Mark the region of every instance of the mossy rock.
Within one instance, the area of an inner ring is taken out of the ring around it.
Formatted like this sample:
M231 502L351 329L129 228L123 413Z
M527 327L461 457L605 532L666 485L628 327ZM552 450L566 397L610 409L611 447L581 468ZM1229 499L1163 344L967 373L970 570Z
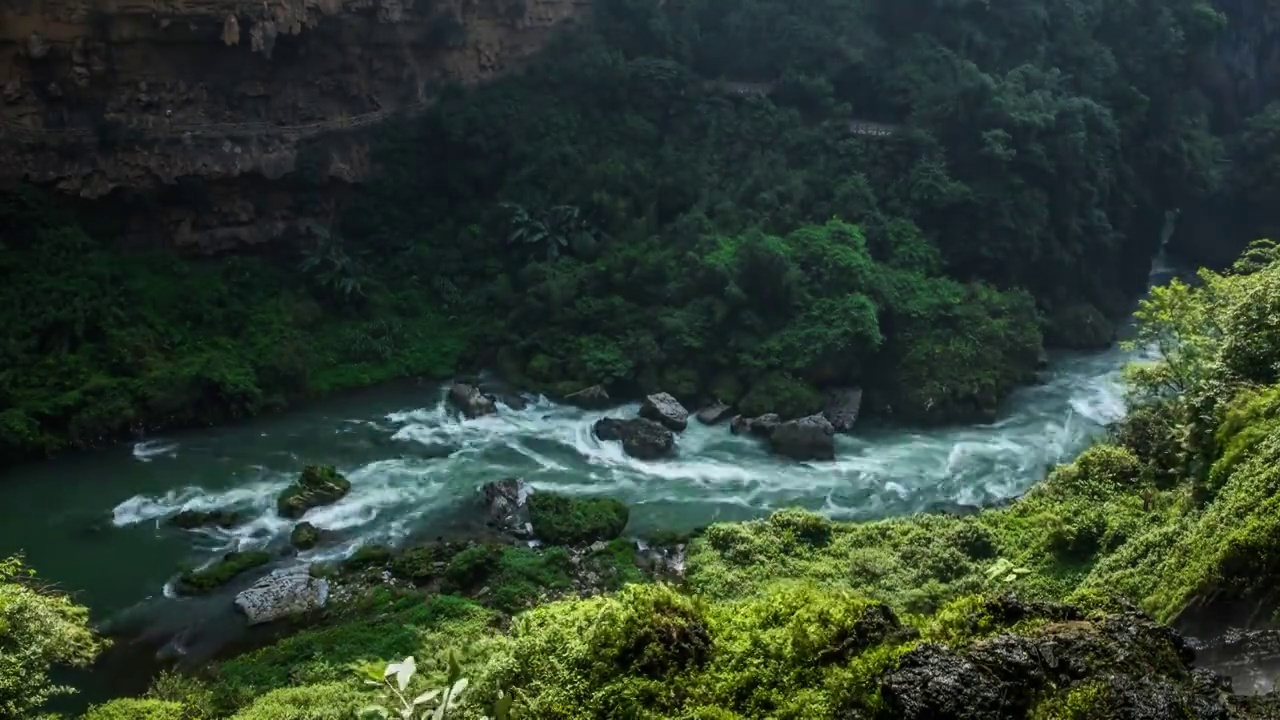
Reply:
M1072 303L1063 305L1050 314L1045 331L1045 344L1050 347L1085 350L1106 348L1116 340L1116 324L1090 303Z
M298 481L282 491L277 500L277 508L280 516L292 519L301 518L309 509L335 503L350 492L350 482L331 465L308 465L303 470Z
M409 548L405 550L392 559L390 566L392 573L399 577L418 583L424 583L443 573L450 559L457 551L451 545L433 544Z
M534 493L529 500L530 519L535 537L551 545L568 545L614 539L621 534L629 520L629 509L622 502L612 498L575 498L553 493Z
M379 544L360 546L352 555L343 561L342 566L344 570L360 570L371 567L387 565L392 559L392 551L388 546Z
M810 385L789 375L781 373L774 373L765 376L753 383L750 390L738 403L739 410L744 417L756 417L770 413L776 413L784 420L804 417L820 412L824 404L824 396Z
M210 510L212 511L184 510L168 520L168 524L182 529L195 529L205 527L231 528L243 521L243 517L240 512L222 509Z
M487 605L504 612L513 613L535 605L547 596L560 594L572 589L574 565L568 552L563 548L555 547L538 550L522 547L505 547L494 545L472 545L453 556L444 572L443 588L446 592L477 593L477 599Z
M269 553L262 551L228 552L220 561L203 569L184 572L177 580L176 589L180 594L189 595L206 594L226 584L242 573L268 563L271 557Z
M313 548L320 542L321 536L321 531L309 522L303 521L294 526L290 535L290 541L293 547L299 550L307 550Z

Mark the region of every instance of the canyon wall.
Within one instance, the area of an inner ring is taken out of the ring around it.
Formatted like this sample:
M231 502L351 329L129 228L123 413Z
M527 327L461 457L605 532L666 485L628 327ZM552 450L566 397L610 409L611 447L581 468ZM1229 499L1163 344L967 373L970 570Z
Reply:
M304 146L309 168L321 176L322 194L367 177L371 170L364 135L347 131L425 108L443 82L479 83L516 67L543 47L558 26L583 18L591 0L45 0L0 0L0 187L27 181L87 200L152 198L148 213L130 213L129 236L203 253L269 240L318 220L299 208L286 183L273 182L293 174Z

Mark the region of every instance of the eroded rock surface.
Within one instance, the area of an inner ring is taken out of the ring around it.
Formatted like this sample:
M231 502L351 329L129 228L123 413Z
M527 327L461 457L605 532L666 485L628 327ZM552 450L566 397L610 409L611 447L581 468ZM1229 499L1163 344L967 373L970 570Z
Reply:
M327 580L311 576L306 566L276 570L262 578L249 588L236 595L234 602L237 609L243 612L252 626L323 608L327 604L329 593L329 584Z

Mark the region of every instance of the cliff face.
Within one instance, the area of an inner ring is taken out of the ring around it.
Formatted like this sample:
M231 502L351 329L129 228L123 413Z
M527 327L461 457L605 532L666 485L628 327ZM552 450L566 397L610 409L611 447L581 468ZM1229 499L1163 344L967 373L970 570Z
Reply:
M0 184L28 181L83 198L154 196L160 190L168 199L130 222L131 232L203 252L268 240L309 221L277 180L297 169L300 143L308 142L309 165L327 180L328 191L369 176L368 149L359 135L341 131L376 123L394 113L421 110L441 82L477 83L502 73L539 51L557 26L584 16L591 0L74 0L0 0Z

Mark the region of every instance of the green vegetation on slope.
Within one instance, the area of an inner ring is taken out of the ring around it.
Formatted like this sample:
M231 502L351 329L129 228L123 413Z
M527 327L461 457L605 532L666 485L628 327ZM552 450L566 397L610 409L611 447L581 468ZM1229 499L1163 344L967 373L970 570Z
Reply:
M1227 274L1203 273L1196 287L1174 282L1142 303L1138 342L1153 344L1160 358L1129 370L1132 412L1108 442L1093 447L1013 504L969 517L926 515L861 523L835 522L803 510L784 510L756 522L714 524L692 542L684 587L636 582L611 595L554 601L495 624L491 612L459 597L374 594L344 616L221 666L209 679L220 717L264 719L255 699L272 690L301 698L334 696L337 682L353 697L363 692L351 669L410 654L434 659L449 647L463 650L472 684L456 718L478 718L500 689L515 691L516 718L577 719L616 717L659 719L966 717L979 718L1113 718L1140 709L1154 717L1268 717L1277 698L1235 701L1192 676L1188 655L1167 629L1126 608L1132 601L1161 623L1209 617L1227 623L1272 617L1280 607L1275 591L1280 560L1280 299L1280 248L1260 242ZM506 597L506 587L564 589L569 568L565 551L475 547L454 554L443 573L461 591L485 583L494 598ZM426 687L439 687L445 668L430 666ZM391 568L434 567L437 555L429 563L391 560Z
M747 398L754 409L805 411L823 386L863 383L868 409L914 422L988 417L1011 388L1031 376L1043 329L1059 345L1092 346L1111 338L1110 320L1140 286L1167 209L1187 206L1217 186L1219 142L1207 131L1202 103L1182 79L1210 47L1223 19L1205 0L1022 0L996 12L983 2L870 0L598 1L592 23L572 29L523 74L472 91L448 90L427 116L376 130L376 179L345 191L330 226L276 242L262 254L196 260L115 247L107 237L91 238L28 191L0 197L0 303L6 339L0 353L0 457L34 454L104 441L137 427L200 424L252 414L294 400L404 375L448 373L469 345L476 361L539 389L565 393L603 381L618 395L661 387L684 397ZM296 181L300 199L314 192L317 143L304 148ZM852 119L889 121L901 129L886 138L850 134ZM719 80L762 83L772 94L739 96Z
M394 287L367 279L359 303L341 298L297 268L297 260L242 256L186 260L169 254L118 250L87 236L75 220L29 188L0 196L0 225L7 229L0 245L0 324L6 329L0 347L0 461L106 442L132 430L161 426L207 424L281 407L287 402L413 374L441 376L451 372L466 343L467 323L451 322L434 301L404 285Z

